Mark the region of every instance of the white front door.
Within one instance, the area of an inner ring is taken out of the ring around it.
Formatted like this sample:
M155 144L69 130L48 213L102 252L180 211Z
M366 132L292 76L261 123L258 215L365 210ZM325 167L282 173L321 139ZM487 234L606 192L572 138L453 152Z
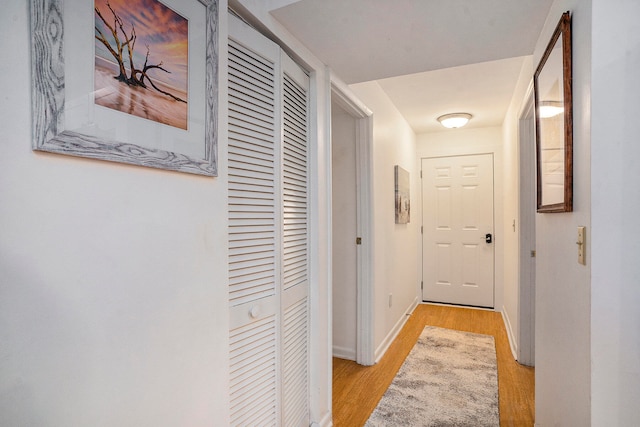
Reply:
M427 301L494 308L494 259L493 226L494 218L493 189L493 154L473 155L422 159L423 247L423 300Z

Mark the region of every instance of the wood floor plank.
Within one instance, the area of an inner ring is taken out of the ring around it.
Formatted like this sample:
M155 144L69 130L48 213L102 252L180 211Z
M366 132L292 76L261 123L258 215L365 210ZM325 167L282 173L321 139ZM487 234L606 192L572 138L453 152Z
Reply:
M418 338L424 327L428 325L495 336L499 384L500 425L504 427L534 426L534 368L522 366L515 361L512 355L503 321L500 313L490 311L429 304L423 304L416 308L404 327L385 355L376 365L368 367L359 365L354 362L336 358L333 359L333 425L337 427L355 427L362 426L375 408Z

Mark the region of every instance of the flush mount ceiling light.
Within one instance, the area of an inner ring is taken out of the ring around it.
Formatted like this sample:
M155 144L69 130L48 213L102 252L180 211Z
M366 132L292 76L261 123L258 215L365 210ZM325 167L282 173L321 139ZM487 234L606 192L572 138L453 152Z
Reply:
M543 101L540 103L539 112L540 118L550 118L558 115L564 112L564 106L562 102L558 101Z
M458 128L462 127L467 124L467 123L472 117L472 115L467 113L454 113L450 114L443 115L437 118L437 119L444 127L449 128Z

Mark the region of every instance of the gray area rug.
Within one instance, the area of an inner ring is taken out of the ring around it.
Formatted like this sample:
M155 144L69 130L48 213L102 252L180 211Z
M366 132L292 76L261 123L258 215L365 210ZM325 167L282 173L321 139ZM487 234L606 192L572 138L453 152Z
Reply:
M499 426L498 386L495 344L492 336L469 333L435 327L427 326L374 411L365 425L367 427L398 426L467 426L471 427L488 426Z

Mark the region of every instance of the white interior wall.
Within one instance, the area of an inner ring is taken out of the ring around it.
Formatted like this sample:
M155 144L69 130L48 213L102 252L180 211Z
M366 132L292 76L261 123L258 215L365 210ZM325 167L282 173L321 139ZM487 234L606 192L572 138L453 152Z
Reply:
M375 236L374 251L374 314L376 359L379 359L407 319L406 314L414 308L418 301L419 282L416 251L420 222L419 209L416 205L419 198L419 175L415 159L415 136L409 125L376 82L369 82L350 86L354 93L373 113L373 156L374 232ZM411 221L407 224L395 224L394 165L400 166L410 172ZM389 295L392 295L392 303L389 307Z
M23 0L4 3L0 21L0 52L11 52L11 60L0 62L1 124L4 153L0 158L0 342L0 425L131 425L146 426L213 425L228 418L228 323L226 269L226 121L219 120L220 178L211 178L31 151L29 1ZM226 38L226 19L222 18L220 31ZM221 60L221 78L227 65ZM221 44L221 59L227 56ZM220 103L225 104L223 87ZM219 9L227 10L223 0Z
M636 166L640 155L640 121L636 118L640 113L640 85L638 79L640 64L640 2L627 0L593 0L591 102L592 107L591 148L591 231L590 235L591 263L591 418L592 425L628 426L637 424L640 416L640 286L639 240L640 226L637 218L640 207L640 169Z
M495 308L498 312L503 305L504 241L503 231L504 227L503 196L503 156L502 129L498 127L486 127L488 128L451 129L440 132L417 135L416 151L418 164L421 158L437 157L492 153L494 157L494 233L495 255Z
M503 294L504 302L501 308L512 348L517 358L520 333L519 314L519 231L521 224L519 224L519 185L520 181L519 166L519 134L518 127L519 117L528 89L533 77L532 68L532 58L526 56L502 127L504 145L503 150L503 180L504 214L503 234L504 238L504 271Z
M332 328L333 340L333 356L356 361L356 279L356 251L355 240L357 236L356 223L356 120L337 103L332 102L331 122L332 126L331 136L332 160L332 284L333 324Z
M591 200L590 196L591 176L590 166L591 132L591 0L556 0L552 6L543 30L534 50L533 65L537 65L563 12L572 11L573 53L573 141L574 211L570 213L537 214L536 223L536 356L536 423L542 426L561 425L590 426L590 363L590 308L591 302L590 287L591 259L589 239L591 232ZM587 266L578 264L576 241L578 226L587 226Z

